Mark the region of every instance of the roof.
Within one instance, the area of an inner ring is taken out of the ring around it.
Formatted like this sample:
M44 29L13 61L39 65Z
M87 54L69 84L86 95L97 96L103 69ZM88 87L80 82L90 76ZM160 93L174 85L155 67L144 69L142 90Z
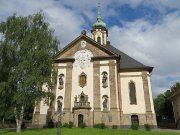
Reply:
M106 30L106 24L103 20L101 16L98 16L97 21L93 24L93 28L105 28Z
M85 39L89 41L89 42L95 46L100 48L104 51L111 55L115 55L120 56L114 52L111 50L110 50L104 46L101 45L97 42L91 38L86 35L87 34L82 32L80 36L79 36L71 42L66 46L59 51L55 56L55 60L57 58L60 53L62 53L72 46L74 45L72 44L74 44L80 39Z
M120 57L119 66L119 70L122 71L130 71L145 70L151 72L152 72L153 68L154 67L147 66L141 63L129 56L123 52L121 51L109 44L105 45L101 45L97 42L91 38L87 36L85 35L87 34L82 33L80 36L75 39L69 44L59 51L55 57L56 59L58 55L66 50L70 47L76 42L80 39L83 38L85 38L90 41L93 45L98 46L103 50L107 52L111 53L111 55L115 55L116 57L118 56Z
M151 72L153 68L154 67L147 66L141 63L129 56L123 52L119 50L111 45L106 45L105 47L109 50L110 50L117 54L121 56L120 63L119 68L120 66L120 70L127 69L149 69L147 70Z
M99 9L98 10L98 15L97 20L93 25L93 29L97 28L101 28L106 29L106 24L103 20Z

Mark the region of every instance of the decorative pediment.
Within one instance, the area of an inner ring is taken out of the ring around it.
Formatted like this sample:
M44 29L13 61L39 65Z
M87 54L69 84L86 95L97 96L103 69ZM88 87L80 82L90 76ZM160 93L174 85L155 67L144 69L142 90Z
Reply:
M89 109L87 110L91 109L90 104L90 102L88 102L88 95L84 94L83 90L80 95L79 94L77 98L77 96L75 97L73 110L80 109Z
M88 51L92 52L93 57L100 57L104 56L105 57L112 56L116 56L116 54L110 51L101 45L99 44L89 37L85 35L82 35L80 36L74 40L68 45L61 50L57 55L55 59L58 60L58 59L69 58L74 58L75 54L79 51L84 50L90 50Z

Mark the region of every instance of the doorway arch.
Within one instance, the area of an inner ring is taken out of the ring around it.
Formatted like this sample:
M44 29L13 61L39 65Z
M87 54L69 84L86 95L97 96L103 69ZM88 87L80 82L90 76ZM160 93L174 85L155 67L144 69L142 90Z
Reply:
M83 123L84 119L84 116L81 114L79 114L78 117L78 127L81 127Z
M139 120L138 115L132 115L131 118L131 124L138 124L139 126Z

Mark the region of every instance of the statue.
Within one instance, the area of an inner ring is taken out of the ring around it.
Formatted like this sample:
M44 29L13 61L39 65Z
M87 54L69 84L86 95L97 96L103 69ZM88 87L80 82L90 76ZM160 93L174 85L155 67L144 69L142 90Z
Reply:
M59 77L59 89L63 89L63 85L64 83L63 79L64 75L62 74L60 74Z
M102 80L102 82L104 85L107 81L107 77L104 73Z
M103 102L103 108L106 109L107 109L107 105L108 99L106 97Z
M103 75L102 80L103 87L106 88L107 86L107 74L108 73L104 72L101 74Z
M58 113L62 112L62 103L59 99L57 102L58 106L57 111Z
M59 77L59 85L63 85L63 76L62 73Z
M75 96L75 102L77 102L77 96Z

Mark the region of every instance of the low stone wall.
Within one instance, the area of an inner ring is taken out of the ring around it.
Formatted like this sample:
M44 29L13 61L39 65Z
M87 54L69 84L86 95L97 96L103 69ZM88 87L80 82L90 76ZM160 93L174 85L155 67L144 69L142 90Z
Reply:
M16 123L7 123L5 122L4 124L0 123L0 129L5 128L16 128ZM24 125L25 123L25 128L31 128L32 126L32 121L23 121Z

